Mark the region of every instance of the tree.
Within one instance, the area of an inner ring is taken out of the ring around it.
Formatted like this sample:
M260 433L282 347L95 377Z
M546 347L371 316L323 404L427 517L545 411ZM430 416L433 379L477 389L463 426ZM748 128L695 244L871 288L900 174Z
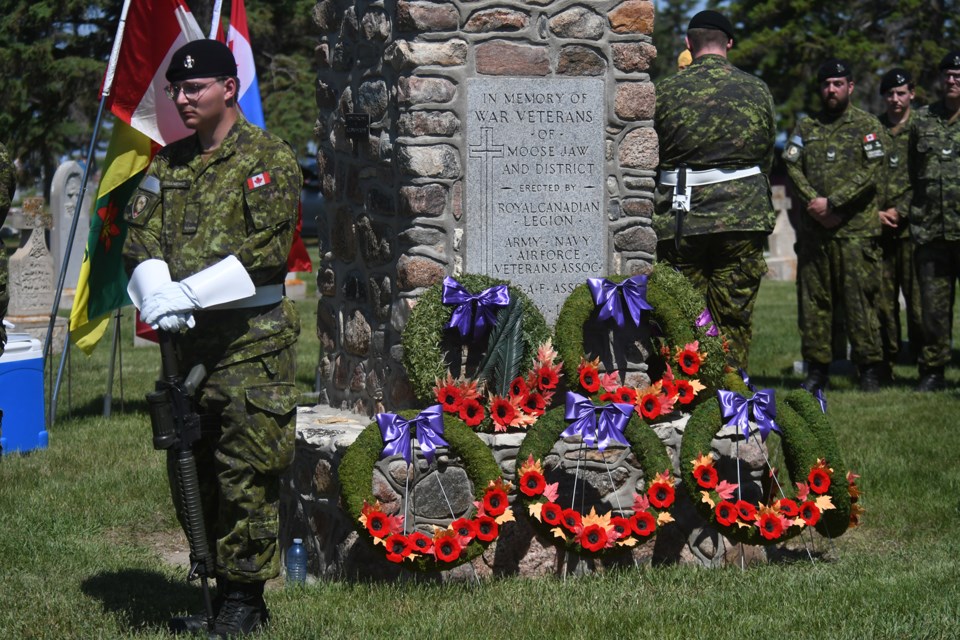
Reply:
M658 55L651 66L650 75L655 80L674 74L677 70L677 59L679 55L686 47L684 39L687 26L694 9L702 3L698 0L660 0L655 3L655 16L653 42L657 49Z

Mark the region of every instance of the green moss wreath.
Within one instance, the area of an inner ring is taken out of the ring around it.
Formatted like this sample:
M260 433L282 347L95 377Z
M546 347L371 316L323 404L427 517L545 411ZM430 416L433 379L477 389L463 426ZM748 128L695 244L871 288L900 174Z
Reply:
M852 502L851 494L857 494L851 478L843 476L844 464L828 420L811 394L802 389L789 393L777 406L776 421L781 430L781 440L788 473L792 483L829 477L829 487L818 496L812 490L810 495L818 499L826 495L833 507L821 512L814 526L823 535L833 537L841 536L851 523ZM703 469L698 470L698 460L710 455L712 438L726 424L721 413L719 402L715 396L695 409L687 423L682 440L680 453L681 477L697 510L712 526L731 539L751 545L766 545L782 542L799 534L803 526L786 527L775 537L764 537L760 526L744 526L735 522L728 524L721 522L718 510L722 507L697 499L705 493L710 494L702 483ZM728 378L728 387L747 397L751 395L741 380L738 384ZM797 493L793 485L784 484L783 488L789 503L794 503Z
M696 341L700 342L700 350L708 354L696 376L711 391L718 388L726 368L726 364L722 338L706 336L707 327L697 327L696 321L705 307L704 299L683 275L668 266L656 264L647 279L646 300L654 309L643 313L659 326L663 334L664 345L671 350ZM583 283L573 290L562 306L555 328L555 347L564 365L564 371L572 388L578 377L578 367L584 357L584 331L591 318L595 318L596 308L587 284ZM614 275L607 278L614 283L619 283L632 276ZM673 367L676 378L685 378L679 367ZM655 353L653 357L662 357Z
M413 310L402 335L401 342L404 348L404 364L415 394L420 401L427 404L434 403L433 388L437 380L445 377L450 364L446 361L443 346L445 335L445 327L450 321L454 307L442 303L442 282L438 282L429 288L420 298ZM522 361L525 365L531 361L539 346L549 338L550 334L543 316L529 298L518 288L509 285L510 298L517 300L522 308L523 317L522 338L524 346ZM508 282L481 275L464 274L456 279L464 288L473 293Z
M658 508L651 508L651 515L647 517L645 530L641 532L635 523L632 528L625 522L620 522L618 534L641 540L653 534L660 523L672 521L668 511L673 502L673 481L671 469L672 465L664 446L655 432L634 413L631 417L624 431L626 439L642 470L648 486L648 493L656 482L669 482L669 488L662 487L670 502ZM564 415L564 407L556 407L545 414L528 431L518 451L517 462L519 489L518 494L528 509L538 509L551 502L542 491L545 481L540 464L548 455L568 425ZM578 553L623 550L619 545L602 549L592 549L563 527L550 524L546 519L534 515L532 519L540 530L552 540L561 541L569 549ZM627 510L638 510L636 502L626 507ZM609 526L618 527L617 522L612 522ZM555 531L565 534L561 539ZM564 502L557 497L555 504ZM659 513L667 516L660 520Z
M349 514L356 519L364 512L365 506L374 502L372 491L373 466L379 461L384 444L378 424L374 421L366 427L348 448L343 457L339 469L343 502ZM472 485L474 496L494 483L499 485L500 469L486 444L460 420L444 414L444 430L443 437L449 444L449 453L460 458L466 474ZM441 570L449 569L469 561L482 554L488 544L475 537L462 551L456 561L439 563L428 556L417 557L413 562L405 562L402 566L422 571ZM416 410L405 410L397 414L408 421L420 413ZM369 539L373 538L368 529L358 523L358 530Z

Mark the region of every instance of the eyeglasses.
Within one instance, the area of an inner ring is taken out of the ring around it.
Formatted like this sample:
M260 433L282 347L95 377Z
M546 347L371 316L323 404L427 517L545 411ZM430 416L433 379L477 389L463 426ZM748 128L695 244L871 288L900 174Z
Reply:
M960 73L952 72L943 72L943 79L945 83L947 82L960 83Z
M196 100L212 85L223 80L222 78L218 78L208 83L185 82L179 83L172 83L164 87L164 94L171 100L176 100L181 91L186 99L192 101Z

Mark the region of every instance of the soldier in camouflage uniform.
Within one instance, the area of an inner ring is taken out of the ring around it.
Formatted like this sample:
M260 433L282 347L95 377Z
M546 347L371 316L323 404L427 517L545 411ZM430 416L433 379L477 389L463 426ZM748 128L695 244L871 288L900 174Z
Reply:
M174 100L184 123L196 133L159 151L125 213L130 228L124 250L132 286L142 295L141 314L144 321L167 331L176 331L180 372L188 372L197 362L205 365L208 375L197 394L205 425L215 425L195 447L207 529L216 558L218 614L212 636L221 637L250 633L266 623L268 615L263 598L264 581L279 575L281 551L278 547L280 474L291 464L294 452L297 393L294 383L294 345L299 333L299 320L292 304L283 295L286 261L292 243L302 179L294 153L283 141L247 122L237 106L238 81L233 56L223 43L204 39L187 44L173 54L167 74L169 96ZM204 310L207 292L233 286L216 269L233 261L239 258L239 277L256 285L255 296ZM140 281L150 259L166 261L172 281L151 290ZM181 630L198 630L204 621L201 615L174 620Z
M883 353L880 340L877 306L881 276L879 201L878 185L883 178L888 137L876 117L849 104L854 85L848 63L832 59L822 64L818 71L822 111L798 122L783 155L796 196L807 203L806 214L800 218L797 230L799 324L803 359L807 362L808 374L802 385L812 392L827 386L832 353L833 321L835 309L840 306L851 344L853 359L860 369L860 388L865 391L878 391L882 374Z
M921 295L924 343L919 360L920 378L918 391L935 391L945 388L944 369L951 357L951 338L955 280L960 276L960 153L960 126L957 122L960 112L960 50L944 56L940 64L942 100L918 111L911 122L909 137L909 169L914 191L910 212L910 230L916 244L915 259Z
M884 377L889 377L901 349L900 295L902 290L906 308L907 334L912 352L918 355L921 344L920 292L913 261L914 246L909 231L908 215L912 193L907 165L909 130L912 112L911 103L915 95L912 77L905 69L893 68L882 77L879 89L886 102L886 111L878 118L890 137L891 146L887 151L887 174L882 186L883 205L879 212L882 228L880 243L882 255L882 272L881 289L878 307L881 337L885 360Z
M0 227L4 224L16 189L15 168L5 147L0 143ZM6 330L2 322L6 314L9 302L8 281L8 260L5 248L0 243L0 355L2 355L6 341Z
M751 318L761 279L767 270L763 255L764 238L774 229L775 216L767 174L772 167L775 133L774 109L771 94L763 81L732 66L725 56L733 44L733 30L727 18L710 10L697 13L689 23L686 42L695 59L689 67L657 84L655 127L660 141L660 173L655 196L654 228L658 237L657 258L676 267L703 293L715 323L728 339L730 365L746 368L752 331ZM683 166L688 190L678 194L676 187ZM689 200L675 207L676 195Z

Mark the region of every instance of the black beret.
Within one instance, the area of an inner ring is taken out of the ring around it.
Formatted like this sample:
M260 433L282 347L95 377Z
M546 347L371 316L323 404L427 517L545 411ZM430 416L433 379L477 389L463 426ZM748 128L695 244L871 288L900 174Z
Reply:
M852 81L852 71L850 65L846 62L832 57L820 65L817 74L817 82L821 83L830 78L844 77Z
M953 70L960 69L960 51L952 51L943 57L939 65L939 70Z
M913 86L913 80L911 74L906 70L902 68L893 68L883 75L880 83L879 90L880 94L884 94L892 88L899 87L904 85Z
M688 26L688 30L697 28L718 30L724 32L730 39L734 38L734 32L733 27L729 20L719 12L711 10L703 10L692 17Z
M213 77L235 77L237 73L237 67L235 59L229 48L224 44L218 41L210 39L199 39L188 43L175 51L171 58L166 74L166 79L170 82L178 82L191 79Z

